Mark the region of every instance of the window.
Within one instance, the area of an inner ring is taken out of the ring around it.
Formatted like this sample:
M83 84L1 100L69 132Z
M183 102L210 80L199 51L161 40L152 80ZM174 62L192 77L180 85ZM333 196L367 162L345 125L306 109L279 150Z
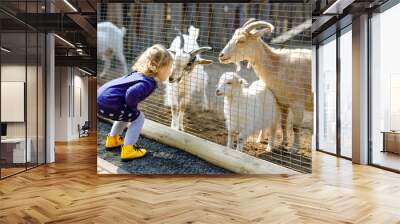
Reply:
M0 66L0 89L1 91L0 104L2 135L0 147L0 178L4 178L37 166L45 162L45 72L44 68L46 55L45 48L45 34L28 26L22 22L1 11L0 17L10 22L0 23L0 45L1 49ZM19 7L21 11L20 17L24 15L24 12L31 13L40 13L40 6L44 4L44 1L27 2L25 1L10 1L2 3L2 7L7 6L11 8Z
M319 46L318 51L318 113L318 149L324 151L332 153L336 153L336 43L335 36L331 37L326 42Z
M400 30L395 28L400 20L400 4L399 4L381 13L373 15L371 19L371 95L370 103L371 105L370 117L371 122L371 136L372 144L371 155L373 164L397 170L400 170L400 134L392 131L400 131L400 105L399 101L400 93L400 65L398 57L398 52L400 52L399 38Z
M319 44L318 53L318 84L317 88L318 94L318 102L317 109L318 121L317 125L318 129L318 150L338 155L347 158L352 158L352 26L350 25L340 31L340 36L334 35ZM337 122L340 122L339 126Z
M352 38L351 25L342 31L340 38L340 155L345 157L352 158Z

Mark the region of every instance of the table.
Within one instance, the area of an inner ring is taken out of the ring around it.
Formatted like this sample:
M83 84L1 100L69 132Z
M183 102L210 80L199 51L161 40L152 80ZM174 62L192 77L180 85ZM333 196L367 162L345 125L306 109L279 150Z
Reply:
M380 132L383 133L383 148L382 152L390 152L398 154L400 154L400 131L384 131Z
M8 138L8 137L4 139L1 139L1 143L2 157L4 158L3 154L12 154L12 157L6 158L6 162L8 159L8 162L13 163L22 163L31 162L31 147L32 143L30 138L26 139L27 141L25 142L25 139L26 138ZM25 147L26 142L28 142L26 149L26 155L25 152Z

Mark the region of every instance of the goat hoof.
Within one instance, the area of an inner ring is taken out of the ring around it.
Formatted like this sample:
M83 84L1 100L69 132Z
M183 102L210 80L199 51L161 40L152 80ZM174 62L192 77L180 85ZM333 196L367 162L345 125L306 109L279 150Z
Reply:
M282 151L289 151L288 147L284 145L279 145L277 148Z
M291 153L296 154L298 153L299 149L294 147L293 146L290 150Z

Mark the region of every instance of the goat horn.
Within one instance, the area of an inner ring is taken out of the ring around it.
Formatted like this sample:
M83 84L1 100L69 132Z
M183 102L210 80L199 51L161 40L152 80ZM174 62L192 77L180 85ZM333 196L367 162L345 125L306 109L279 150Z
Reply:
M253 22L249 24L245 27L244 28L245 32L249 33L252 30L258 28L269 28L269 32L272 32L274 30L274 26L271 24L265 21L256 21L258 22Z
M213 48L209 47L200 47L200 48L193 50L189 53L191 56L192 57L196 56L196 55L208 50L210 50Z
M183 49L184 45L184 38L182 33L179 29L175 27L175 31L179 32L178 33L179 38L180 36L180 49Z
M249 24L257 20L254 18L250 18L249 20L242 25L242 27L244 27Z

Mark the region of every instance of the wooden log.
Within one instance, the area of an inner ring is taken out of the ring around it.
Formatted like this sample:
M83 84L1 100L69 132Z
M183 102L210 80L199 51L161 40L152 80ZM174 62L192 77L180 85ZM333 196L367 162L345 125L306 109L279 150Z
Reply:
M232 171L241 174L298 174L298 172L289 169L275 164L226 147L184 132L175 130L171 128L153 121L146 119L141 134L146 137L155 140L159 142L185 151L209 162L215 165Z

